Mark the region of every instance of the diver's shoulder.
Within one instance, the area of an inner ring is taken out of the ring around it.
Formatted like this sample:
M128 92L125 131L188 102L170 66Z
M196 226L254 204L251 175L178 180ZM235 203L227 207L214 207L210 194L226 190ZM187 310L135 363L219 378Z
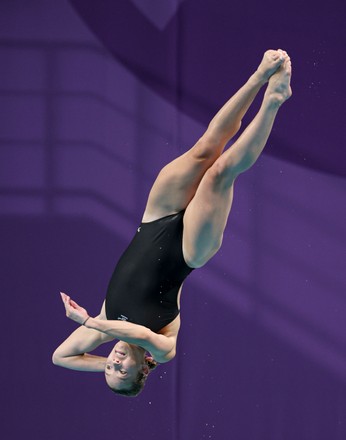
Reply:
M176 351L175 346L171 351L167 353L155 354L151 353L153 356L154 360L160 364L169 362L170 361L176 356Z

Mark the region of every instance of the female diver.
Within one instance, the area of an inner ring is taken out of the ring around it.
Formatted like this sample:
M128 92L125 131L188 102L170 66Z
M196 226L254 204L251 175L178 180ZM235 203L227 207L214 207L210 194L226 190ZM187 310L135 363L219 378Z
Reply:
M103 372L108 386L116 393L134 397L141 391L150 372L159 363L169 362L175 356L177 340L180 324L179 308L182 282L193 269L202 267L220 248L224 231L232 204L234 183L238 175L251 167L260 155L270 134L278 109L292 94L290 86L291 70L290 58L284 50L267 50L258 68L245 84L221 109L211 121L205 133L190 150L164 167L159 174L151 190L141 224L129 246L120 259L113 273L100 314L93 318L66 294L61 293L67 316L81 325L54 351L53 364L74 370ZM223 153L226 144L238 132L243 117L264 83L268 83L259 112L234 144ZM107 358L88 354L100 345L115 339L119 340Z

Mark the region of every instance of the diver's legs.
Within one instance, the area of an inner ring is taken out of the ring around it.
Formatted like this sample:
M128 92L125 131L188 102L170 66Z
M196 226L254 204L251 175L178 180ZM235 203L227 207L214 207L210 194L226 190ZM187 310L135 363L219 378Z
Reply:
M184 220L184 229L183 246L185 261L192 267L199 267L205 264L217 251L221 245L223 233L229 214L232 205L234 182L237 176L252 166L262 151L270 134L276 115L281 104L291 96L290 80L291 74L291 65L289 57L285 53L285 62L270 79L260 110L254 119L232 147L223 153L207 171L202 179L194 197L186 209Z
M283 51L270 50L265 53L257 70L242 87L220 110L211 121L205 133L190 150L164 167L159 174L151 190L143 218L147 222L185 209L193 197L204 174L221 155L228 141L236 134L240 127L242 119L260 89L283 62Z

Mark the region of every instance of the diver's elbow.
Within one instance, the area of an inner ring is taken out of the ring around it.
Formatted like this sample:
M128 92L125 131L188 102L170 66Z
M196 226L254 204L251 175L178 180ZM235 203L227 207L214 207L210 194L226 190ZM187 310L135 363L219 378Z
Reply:
M62 366L62 359L57 352L57 349L53 354L51 359L53 364L57 366Z

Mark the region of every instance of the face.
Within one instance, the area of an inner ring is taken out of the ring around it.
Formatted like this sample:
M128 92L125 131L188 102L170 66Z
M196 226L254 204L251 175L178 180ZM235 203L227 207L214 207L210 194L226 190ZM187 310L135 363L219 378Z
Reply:
M148 371L148 367L145 364L145 350L138 346L119 341L113 348L107 359L105 369L105 376L107 384L112 388L119 389L125 389L130 388L132 384L136 379L140 371L147 375Z

